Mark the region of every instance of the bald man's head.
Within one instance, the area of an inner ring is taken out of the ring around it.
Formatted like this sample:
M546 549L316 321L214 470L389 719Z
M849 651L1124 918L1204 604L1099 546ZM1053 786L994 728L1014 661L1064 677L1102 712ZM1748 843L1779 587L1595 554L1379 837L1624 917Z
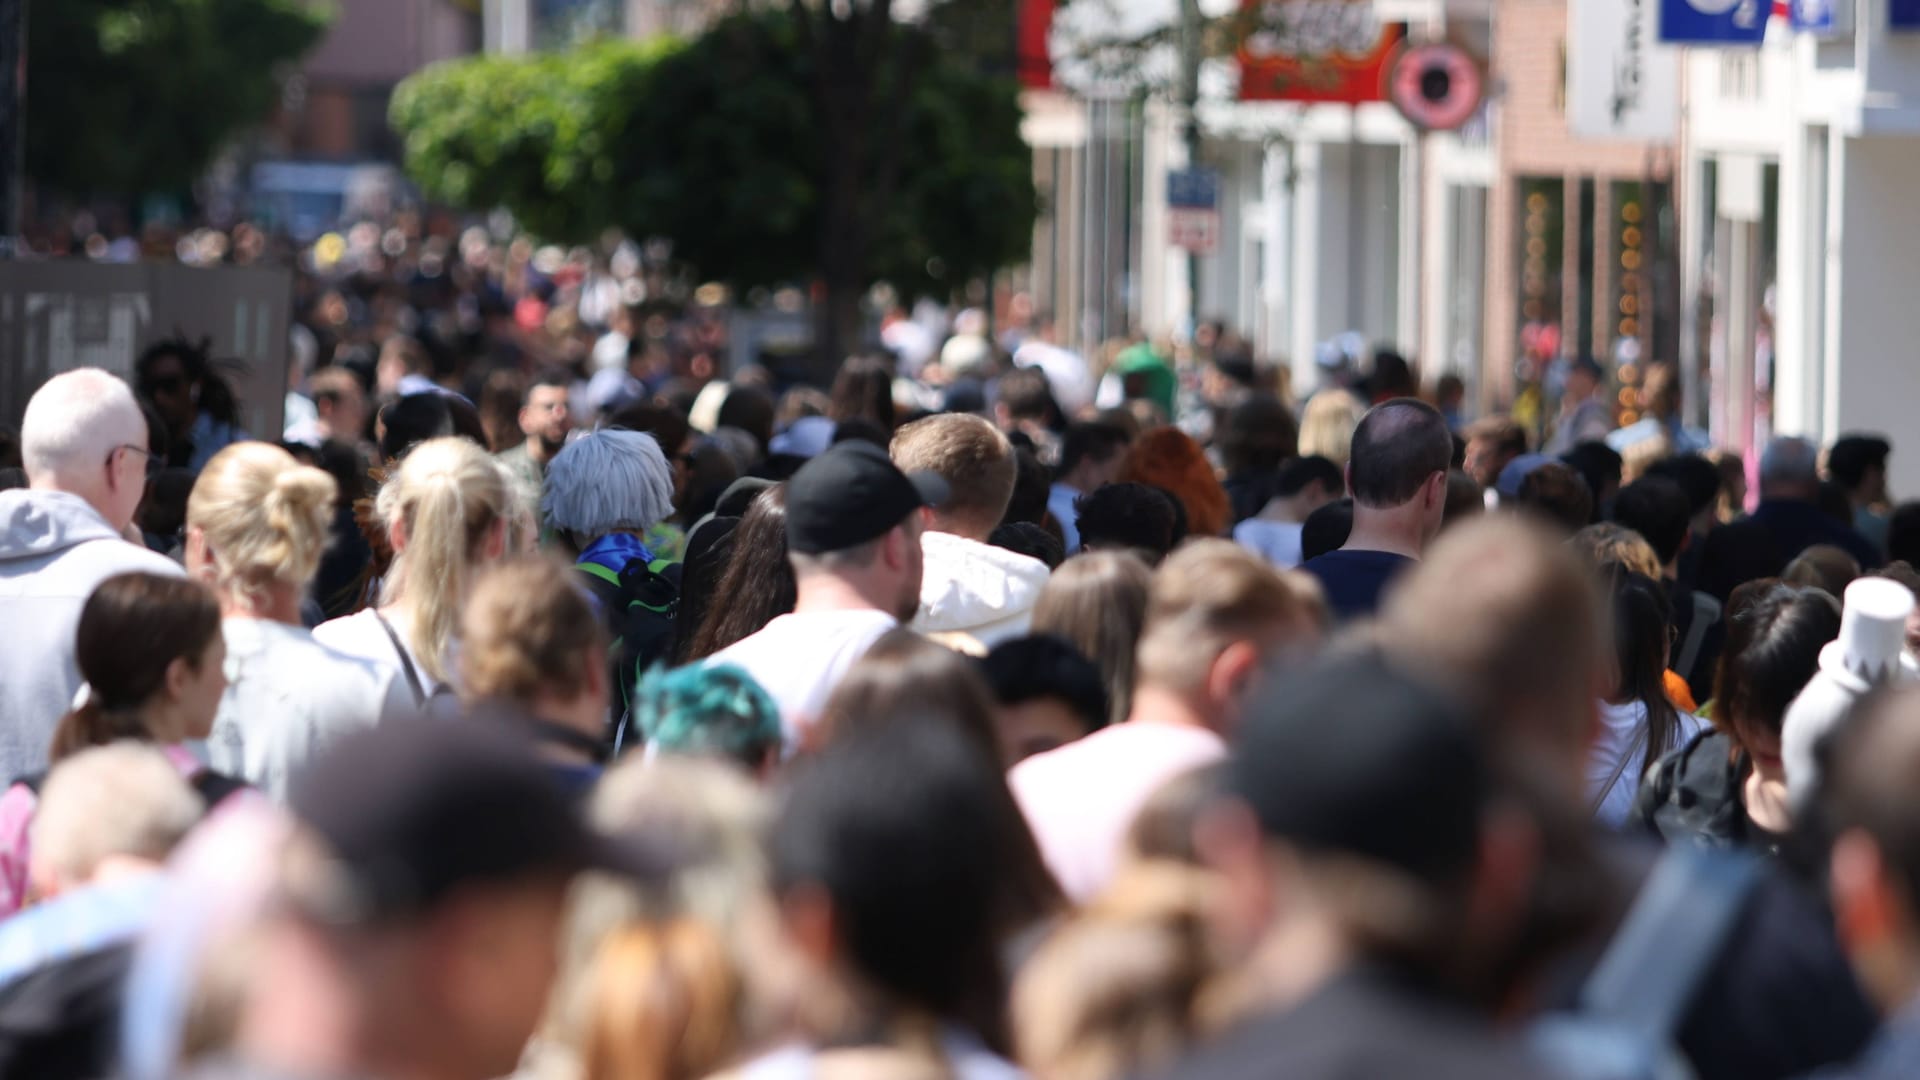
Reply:
M1363 507L1381 508L1398 506L1411 501L1436 474L1444 475L1450 467L1453 448L1452 435L1439 411L1413 398L1391 400L1369 410L1355 429L1351 443L1349 474L1353 498Z

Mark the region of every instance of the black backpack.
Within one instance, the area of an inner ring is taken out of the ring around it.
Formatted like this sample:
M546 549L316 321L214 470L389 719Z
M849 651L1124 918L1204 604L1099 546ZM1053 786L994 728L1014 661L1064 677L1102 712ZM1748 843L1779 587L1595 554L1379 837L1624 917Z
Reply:
M616 755L630 736L632 693L642 673L655 664L668 661L674 644L675 621L680 597L679 564L660 559L650 564L637 559L630 561L618 574L594 562L576 563L603 614L611 639L609 654L611 685L617 689L611 704L610 737Z

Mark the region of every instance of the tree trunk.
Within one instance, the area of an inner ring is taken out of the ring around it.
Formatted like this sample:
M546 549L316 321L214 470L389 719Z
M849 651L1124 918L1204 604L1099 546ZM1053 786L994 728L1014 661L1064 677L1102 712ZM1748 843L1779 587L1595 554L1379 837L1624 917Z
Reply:
M829 384L848 353L863 345L860 305L871 276L872 248L888 214L899 165L902 128L913 83L916 49L895 56L894 44L901 39L891 22L891 0L874 0L864 8L855 2L845 18L808 10L803 0L792 7L802 37L816 57L816 105L821 111L824 141L818 265L819 285L813 370L821 383Z

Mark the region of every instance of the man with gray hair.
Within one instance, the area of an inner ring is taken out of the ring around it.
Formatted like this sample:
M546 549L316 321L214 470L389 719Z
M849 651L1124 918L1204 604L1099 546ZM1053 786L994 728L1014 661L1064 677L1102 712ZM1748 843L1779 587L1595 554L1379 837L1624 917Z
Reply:
M1840 547L1854 557L1864 569L1873 569L1883 563L1883 556L1851 526L1830 515L1821 507L1817 448L1805 438L1779 435L1767 444L1760 461L1760 504L1748 519L1767 535L1776 549L1781 569L1808 548L1822 544Z
M622 736L638 676L671 651L679 594L678 567L654 556L641 539L645 532L672 514L673 472L660 445L651 434L606 428L569 443L548 463L542 508L545 523L572 552L606 624L611 644L613 736Z
M74 638L80 609L97 584L113 575L135 571L178 576L183 572L174 562L124 539L143 497L147 479L162 462L148 449L147 423L127 384L103 369L83 368L58 375L43 385L29 401L21 427L22 454L30 488L0 492L0 752L0 778L44 770L53 726L71 706L82 681L74 659Z

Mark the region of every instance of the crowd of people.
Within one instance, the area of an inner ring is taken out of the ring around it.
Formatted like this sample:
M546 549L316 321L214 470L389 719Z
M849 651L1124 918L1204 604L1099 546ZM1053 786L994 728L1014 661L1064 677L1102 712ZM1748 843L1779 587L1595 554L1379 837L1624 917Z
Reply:
M253 439L218 363L189 341L153 345L125 379L95 368L55 375L25 408L0 526L0 1074L42 1077L762 1078L842 1075L1109 1080L1138 1076L1716 1078L1913 1075L1920 1070L1920 697L1920 504L1890 505L1884 438L1774 439L1748 468L1683 423L1671 370L1655 364L1624 427L1598 364L1572 364L1562 409L1543 433L1496 415L1469 422L1392 350L1331 358L1302 400L1217 325L1176 356L1143 341L1090 360L1057 345L1040 317L1011 339L963 316L944 339L897 313L824 391L752 366L724 374L718 324L615 303L601 324L529 317L528 297L577 318L594 282L558 272L518 304L477 307L471 335L439 334L420 290L316 291L281 439Z

